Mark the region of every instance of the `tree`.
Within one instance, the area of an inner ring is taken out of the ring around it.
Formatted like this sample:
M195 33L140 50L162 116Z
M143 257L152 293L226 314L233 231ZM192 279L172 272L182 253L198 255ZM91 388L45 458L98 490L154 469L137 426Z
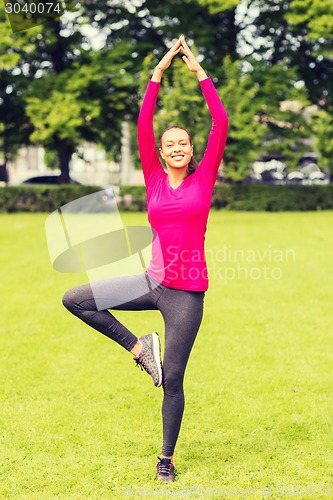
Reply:
M331 0L291 0L291 8L286 17L289 22L293 25L299 26L306 25L308 29L306 37L311 41L315 43L321 39L320 43L324 51L328 57L333 55L333 49L332 45L333 35L333 4Z
M29 137L32 130L32 126L26 114L25 109L24 95L28 87L29 79L19 71L17 69L23 59L24 53L31 49L28 37L26 33L19 33L13 38L10 26L6 21L6 17L4 11L0 11L0 117L0 145L3 154L2 175L3 180L8 180L7 165L9 161L14 161L22 144L29 144Z
M2 45L4 49L0 57L0 62L7 65L7 79L3 75L2 84L11 89L20 81L20 92L14 94L10 102L9 93L0 88L7 100L0 101L0 106L7 109L6 117L16 124L11 136L14 140L10 150L16 152L25 140L29 140L43 145L52 158L57 153L62 182L69 182L69 162L74 151L84 141L98 142L115 155L120 153L121 122L125 115L131 116L136 113L136 105L132 67L135 63L132 54L132 48L129 43L118 42L110 49L93 50L81 30L86 20L82 15L82 9L80 7L68 18L63 18L27 31L10 36L9 24L4 22L6 37ZM8 149L9 127L7 123L6 129L2 126L3 141ZM19 129L24 131L26 135L16 133Z
M27 110L29 116L35 127L32 139L44 145L46 149L57 152L58 156L62 182L69 182L69 163L72 155L83 141L93 142L103 144L106 150L117 155L120 151L121 123L125 115L129 113L132 105L131 92L133 88L133 78L125 71L126 63L121 62L129 52L129 48L120 44L111 51L105 51L85 53L82 61L75 61L67 68L56 74L49 74L34 82L31 93L27 100L28 105Z
M174 38L184 30L188 40L195 40L199 58L219 89L230 117L229 139L225 156L226 171L230 179L239 180L245 176L248 166L259 152L262 145L267 152L289 153L298 149L297 139L308 132L299 112L281 108L284 101L300 100L304 104L304 88L307 93L308 101L329 112L331 108L332 66L329 54L332 41L324 31L331 24L317 0L304 0L311 14L304 9L300 0L241 0L249 9L239 8L240 0L172 0L162 3L158 0L142 0L138 2L123 0L109 2L82 0L69 15L25 33L26 50L11 49L8 43L0 55L0 62L19 54L17 62L7 71L6 88L11 90L11 81L15 81L16 95L22 98L13 99L11 106L19 105L25 123L29 123L32 140L42 143L49 152L48 157L57 153L63 181L69 179L69 162L72 154L83 141L99 142L116 157L120 151L120 131L123 118L136 123L140 93L141 72L147 54L152 54L151 67L160 58ZM200 103L202 98L195 82L175 60L174 71L170 70L163 83L162 110L157 112L156 123L158 131L164 126L166 115L189 128L195 142L197 156L201 155L207 133L209 117ZM86 24L104 36L104 44L94 49L84 31ZM18 114L10 120L19 121ZM17 32L18 40L24 35ZM24 101L28 104L25 112Z
M315 143L314 147L319 156L319 162L320 166L330 173L331 181L333 183L333 109L328 112L324 110L320 110L314 117L312 122L313 126L313 132L315 136Z
M324 109L329 109L333 88L333 68L331 57L333 45L332 30L332 4L329 0L296 0L292 1L280 0L249 0L248 7L258 12L252 23L252 44L251 55L262 61L264 65L269 66L282 62L289 68L297 68L299 79L304 81L309 101ZM325 25L329 26L329 31L325 31Z
M133 5L122 1L108 3L89 0L84 0L67 16L24 33L31 47L23 56L15 71L29 79L29 85L25 92L26 112L30 122L31 141L41 143L48 152L47 158L57 156L63 182L68 182L70 158L80 143L85 140L102 143L106 149L117 155L120 149L120 124L123 118L136 119L138 108L138 83L135 79L139 75L144 58L150 51L160 55L165 51L167 41L179 35L180 26L191 26L187 35L197 38L200 56L205 58L205 67L212 70L215 76L219 77L221 54L231 53L234 58L237 38L237 28L234 16L236 3L228 4L228 8L213 12L210 5L194 0L187 0L188 9L184 9L184 1L176 0L162 4L156 0L147 0ZM105 46L97 51L92 50L88 39L83 34L83 26L87 23L105 35ZM6 57L6 51L0 57Z
M264 124L260 122L256 115L260 106L256 101L258 90L253 84L253 81L250 74L242 74L240 62L232 62L230 58L226 57L223 64L224 72L223 84L218 90L228 114L229 118L229 128L226 148L223 161L225 175L227 180L237 182L243 181L248 174L250 164L257 158L259 149L264 136L265 130Z
M193 39L200 55L205 59L205 68L217 78L220 74L220 61L228 53L233 59L238 57L236 51L237 39L239 30L235 18L235 9L239 1L229 0L223 7L223 1L218 11L212 9L210 3L200 0L172 0L168 2L160 2L160 0L143 0L139 2L98 2L90 0L83 0L82 7L92 26L102 30L105 35L105 44L110 48L119 41L128 41L131 45L137 61L137 77L144 59L151 52L160 56L165 52L167 44L184 32L188 40Z
M221 70L221 61L226 55L230 56L232 60L238 59L237 48L237 42L239 31L239 27L235 18L235 13L236 7L239 1L233 0L224 1L219 2L219 8L213 8L213 0L174 0L162 3L158 0L146 0L145 5L149 11L151 16L156 16L160 19L158 29L162 33L164 38L169 40L177 37L184 31L187 39L193 39L199 54L205 62L205 69L217 79L222 75Z
M297 73L294 68L289 68L283 63L279 63L272 66L266 67L264 73L260 64L256 65L254 62L254 69L252 73L252 78L253 84L257 90L255 99L257 107L257 116L260 122L265 124L266 129L263 139L262 148L264 152L283 156L289 165L295 166L297 162L297 153L305 148L303 141L310 133L307 123L303 115L303 111L308 102L303 88L296 85L297 79Z

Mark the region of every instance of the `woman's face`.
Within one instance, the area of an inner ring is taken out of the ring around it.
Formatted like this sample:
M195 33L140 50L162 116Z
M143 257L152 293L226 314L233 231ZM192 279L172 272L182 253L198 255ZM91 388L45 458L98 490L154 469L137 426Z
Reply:
M162 135L160 151L161 156L165 162L167 167L174 168L182 168L187 167L190 161L193 154L193 145L191 145L190 140L188 133L184 130L177 128L171 128Z

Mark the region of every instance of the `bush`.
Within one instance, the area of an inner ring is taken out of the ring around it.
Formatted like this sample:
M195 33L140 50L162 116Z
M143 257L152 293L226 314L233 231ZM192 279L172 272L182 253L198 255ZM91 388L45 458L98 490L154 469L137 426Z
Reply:
M131 211L146 211L146 193L145 186L120 186L119 191L119 195L118 206L120 210Z
M0 212L5 212L9 213L16 212L51 212L71 201L98 191L101 189L96 186L70 185L62 186L8 186L0 188Z
M308 210L333 209L333 185L317 186L287 186L265 185L242 185L220 184L215 186L212 203L213 208L224 208L232 210L263 211L301 211Z
M263 211L301 211L310 210L333 209L333 185L319 186L286 186L252 185L217 184L213 192L212 207L216 209L224 208L230 210ZM99 186L65 185L63 186L10 186L0 188L0 212L51 212L63 205L72 201L101 190ZM120 186L117 198L117 204L120 210L129 211L146 211L146 195L144 186Z

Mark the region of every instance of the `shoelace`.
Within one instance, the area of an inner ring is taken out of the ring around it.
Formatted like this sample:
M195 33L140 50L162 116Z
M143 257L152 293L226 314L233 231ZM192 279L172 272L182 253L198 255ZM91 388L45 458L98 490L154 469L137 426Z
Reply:
M136 365L137 369L138 368L140 367L142 372L144 370L141 362L139 359L135 359Z
M169 476L171 471L171 461L168 459L162 459L159 457L157 458L159 459L158 466L158 474L161 475L165 476Z
M145 364L142 358L143 357L139 355L136 359L135 357L136 367L140 367L142 372L146 368Z

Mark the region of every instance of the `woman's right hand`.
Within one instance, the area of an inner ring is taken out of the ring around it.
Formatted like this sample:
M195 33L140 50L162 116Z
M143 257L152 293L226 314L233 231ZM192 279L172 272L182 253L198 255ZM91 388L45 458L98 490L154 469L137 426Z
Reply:
M159 82L160 82L162 76L164 71L170 66L173 59L180 51L182 47L182 46L181 36L177 41L159 62L155 68L152 78L152 81Z

